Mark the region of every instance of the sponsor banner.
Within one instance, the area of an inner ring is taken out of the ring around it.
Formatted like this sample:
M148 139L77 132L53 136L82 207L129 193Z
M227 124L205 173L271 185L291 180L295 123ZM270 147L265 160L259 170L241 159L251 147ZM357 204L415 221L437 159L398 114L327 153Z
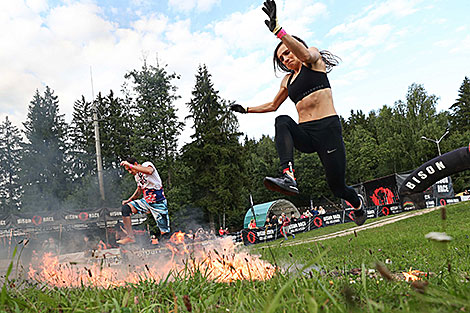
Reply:
M346 209L344 212L343 219L343 223L353 222L354 220L354 215L353 213L354 209Z
M461 201L460 197L454 197L450 198L441 198L437 199L437 205L439 206L443 206L454 203L457 203Z
M343 218L344 212L338 212L334 213L331 213L323 215L322 218L324 223L323 224L324 226L328 226L338 224L343 223Z
M81 224L96 223L104 218L102 209L87 209L85 210L75 211L68 210L61 212L61 219L60 224Z
M27 228L32 227L36 228L41 227L39 228L50 226L56 224L57 221L60 220L60 216L54 212L44 212L40 213L17 213L11 215L12 227L19 228Z
M367 207L386 205L390 205L399 201L397 183L396 179L395 174L389 176L363 183L365 189L366 199L366 203Z
M304 232L308 230L309 223L309 219L301 219L294 222L292 222L289 226L289 231L292 233Z
M436 198L452 198L454 197L454 193L451 178L449 177L445 177L435 183L432 187L433 191L433 197Z
M304 232L326 226L342 223L341 213L331 213L325 215L302 219L292 222L289 226L289 233L297 233ZM245 229L241 230L241 236L245 245L255 244L268 241L275 240L279 238L283 238L283 227L277 225L269 228ZM325 217L328 221L328 225L325 220L324 222Z
M427 199L426 202L426 208L431 208L436 206L436 202L435 199Z
M108 221L117 221L122 220L122 215L121 208L105 208L107 209L102 209L103 211L102 215L103 214L107 222Z
M396 204L386 205L378 207L378 217L386 216L403 212L403 210L399 204L398 203Z
M0 230L7 229L11 227L11 216L8 214L1 214L0 217Z
M460 201L469 201L470 199L470 195L464 195L460 196Z

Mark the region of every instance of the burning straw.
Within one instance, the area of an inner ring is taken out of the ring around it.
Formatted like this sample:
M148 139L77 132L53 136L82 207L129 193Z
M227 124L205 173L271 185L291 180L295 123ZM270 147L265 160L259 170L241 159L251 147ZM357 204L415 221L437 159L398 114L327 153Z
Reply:
M218 239L187 245L184 239L186 234L179 232L174 234L166 245L167 250L159 256L152 255L146 259L138 256L128 264L112 265L95 262L86 266L79 266L73 262L59 263L59 257L51 254L44 254L37 267L29 266L29 278L53 287L76 287L87 286L105 288L123 286L129 283L138 283L145 280L152 280L157 282L169 276L171 280L178 276L186 279L197 273L201 273L208 279L218 282L232 282L238 280L266 280L271 278L277 270L275 266L257 257L244 252L236 251L233 241L229 238Z

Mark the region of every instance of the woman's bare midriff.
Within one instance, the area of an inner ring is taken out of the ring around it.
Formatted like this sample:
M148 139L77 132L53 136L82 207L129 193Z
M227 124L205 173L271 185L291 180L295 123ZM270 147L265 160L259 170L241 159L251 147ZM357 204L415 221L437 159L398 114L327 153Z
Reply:
M299 123L301 123L320 119L337 114L335 110L332 97L332 93L330 88L327 88L316 91L305 97L295 105L298 112L299 118Z

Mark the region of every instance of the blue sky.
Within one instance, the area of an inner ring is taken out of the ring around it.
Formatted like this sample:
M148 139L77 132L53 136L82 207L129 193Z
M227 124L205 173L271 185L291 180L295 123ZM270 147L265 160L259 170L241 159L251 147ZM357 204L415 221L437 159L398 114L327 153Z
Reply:
M264 26L265 14L261 11L262 1L232 0L103 0L99 1L87 0L12 0L0 3L0 62L2 73L0 77L0 119L7 117L19 126L25 121L29 103L37 89L42 92L46 85L51 87L59 97L61 113L70 121L74 101L82 96L91 99L90 67L92 67L95 93L119 92L126 72L141 66L144 58L150 63L168 64L168 70L182 76L176 83L181 99L176 103L182 120L188 113L185 103L189 101L198 64L207 64L215 86L223 98L251 106L271 101L278 90L281 78L274 76L271 60L273 50L278 41ZM427 91L440 97L437 109L446 110L454 103L459 88L465 76L470 76L470 24L467 16L470 11L470 0L388 0L381 1L359 0L284 0L277 1L279 22L288 33L300 36L311 46L329 50L341 57L343 62L329 74L337 113L347 118L351 110L371 111L404 99L408 88L413 83L422 84ZM240 116L240 129L250 137L258 138L263 134L274 135L274 117L285 113L297 119L294 104L288 99L277 112L264 114L251 114ZM189 141L190 132L185 132L181 142Z

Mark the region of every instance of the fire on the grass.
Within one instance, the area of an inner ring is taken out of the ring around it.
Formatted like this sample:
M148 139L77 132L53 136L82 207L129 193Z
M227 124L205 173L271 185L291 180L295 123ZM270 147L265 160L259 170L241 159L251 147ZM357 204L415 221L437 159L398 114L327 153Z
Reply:
M118 266L111 266L102 260L88 265L79 265L72 262L61 263L58 256L50 254L44 254L38 265L29 267L28 275L30 279L55 287L73 287L90 286L106 288L125 285L129 283L137 283L144 280L152 280L157 282L168 277L174 277L179 274L192 275L198 272L210 279L219 282L232 282L238 280L268 280L276 273L276 267L256 256L243 252L237 252L233 241L228 238L217 239L204 243L195 243L188 246L185 242L185 234L177 231L166 244L167 252L159 257L147 258L132 258L132 252L126 252L131 256L128 261Z

